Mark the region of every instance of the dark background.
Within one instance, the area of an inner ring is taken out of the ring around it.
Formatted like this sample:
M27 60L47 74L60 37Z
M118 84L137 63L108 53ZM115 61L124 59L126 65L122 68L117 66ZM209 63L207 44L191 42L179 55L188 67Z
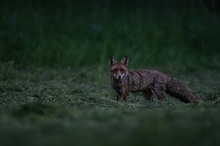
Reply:
M211 68L219 62L220 35L219 2L218 0L169 0L165 1L161 0L98 0L91 1L89 0L73 1L67 0L63 1L55 0L48 1L40 0L37 1L21 0L14 1L10 0L1 0L0 5L0 60L2 63L11 61L17 66L23 67L27 66L72 67L101 66L106 65L108 57L112 55L119 59L125 54L130 57L130 63L133 67L160 66L182 66L182 68L190 68L207 67Z

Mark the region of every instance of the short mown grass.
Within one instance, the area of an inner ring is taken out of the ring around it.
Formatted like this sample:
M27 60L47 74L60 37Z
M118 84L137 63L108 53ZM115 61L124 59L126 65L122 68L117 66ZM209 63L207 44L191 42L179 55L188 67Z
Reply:
M205 101L197 104L185 104L174 98L168 96L164 101L158 101L155 97L153 101L145 101L141 94L130 94L127 102L121 101L117 102L114 92L110 84L108 74L104 68L87 68L74 70L74 68L59 69L41 68L31 68L20 70L7 64L7 66L2 65L0 81L0 132L1 144L6 145L104 145L183 145L216 145L220 144L219 138L220 122L220 115L219 111L220 107L219 76L215 70L198 71L190 75L185 75L181 73L172 73L194 93L200 96Z

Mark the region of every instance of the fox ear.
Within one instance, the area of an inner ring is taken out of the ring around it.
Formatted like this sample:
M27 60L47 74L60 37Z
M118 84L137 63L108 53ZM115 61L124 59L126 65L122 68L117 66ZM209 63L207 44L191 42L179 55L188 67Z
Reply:
M126 66L128 66L129 59L128 56L124 56L120 62L121 63L125 65Z
M117 63L116 59L114 57L110 56L109 59L109 65L113 65Z

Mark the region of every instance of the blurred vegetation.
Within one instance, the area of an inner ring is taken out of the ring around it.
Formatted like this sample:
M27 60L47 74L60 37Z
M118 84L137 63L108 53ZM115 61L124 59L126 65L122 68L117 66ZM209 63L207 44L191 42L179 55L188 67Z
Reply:
M123 1L111 0L97 0L91 1L87 0L77 1L60 1L56 0L52 1L45 1L41 0L37 1L21 0L14 1L10 0L1 0L0 5L0 62L14 61L17 66L25 66L29 65L40 66L66 67L71 66L77 67L98 65L101 66L106 65L109 56L113 55L119 58L126 54L130 56L131 64L136 67L157 66L175 66L181 68L211 67L219 63L220 34L219 23L220 25L218 1L214 0L209 1L203 0L170 0L166 1L158 0Z

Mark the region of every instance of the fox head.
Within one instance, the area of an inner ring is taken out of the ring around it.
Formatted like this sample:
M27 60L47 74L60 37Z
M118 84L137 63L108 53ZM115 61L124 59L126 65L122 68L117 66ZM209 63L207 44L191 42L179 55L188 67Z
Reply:
M110 57L109 60L110 72L114 78L115 79L118 81L120 81L125 77L127 76L128 72L128 62L129 60L127 56L125 56L125 58L124 56L120 62L116 62L118 61L113 57Z

